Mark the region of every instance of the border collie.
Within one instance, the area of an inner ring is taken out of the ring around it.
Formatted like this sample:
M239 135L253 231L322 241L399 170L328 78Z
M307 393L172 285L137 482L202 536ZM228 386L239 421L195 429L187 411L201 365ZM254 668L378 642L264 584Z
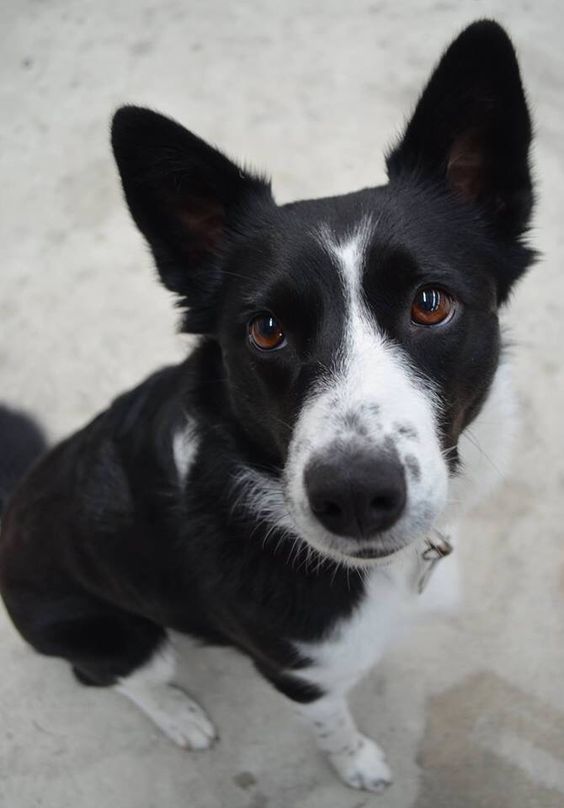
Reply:
M245 170L175 122L147 109L123 106L113 119L112 145L133 220L150 245L161 280L182 301L184 332L201 335L197 347L183 363L157 372L47 454L16 489L3 519L0 553L0 585L7 609L22 636L39 652L67 659L80 683L112 687L134 702L177 744L196 751L208 748L217 736L212 721L197 703L170 683L175 670L170 630L240 649L305 720L342 781L355 788L379 792L392 778L379 745L358 731L346 703L347 692L372 667L408 618L454 592L452 558L436 564L455 544L456 522L492 479L474 444L484 446L495 466L502 464L511 430L513 403L498 319L499 308L535 256L524 241L533 201L529 161L531 125L514 50L504 30L492 20L471 24L448 48L432 75L401 138L387 156L388 184L340 196L276 205L267 179Z

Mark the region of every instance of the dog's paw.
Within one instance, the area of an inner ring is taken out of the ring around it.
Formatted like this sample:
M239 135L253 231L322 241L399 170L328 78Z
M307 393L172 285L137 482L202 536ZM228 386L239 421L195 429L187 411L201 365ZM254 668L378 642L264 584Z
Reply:
M201 751L210 748L217 737L216 729L202 708L184 692L176 687L164 684L153 686L132 686L125 683L117 688L149 717L169 739L182 748L195 751Z
M384 754L378 745L372 740L363 735L359 734L355 742L344 749L329 756L330 761L342 781L347 785L353 788L378 793L383 792L392 782L391 772L385 760Z
M180 689L169 686L160 695L160 702L158 713L153 715L155 721L166 736L179 746L183 748L195 751L202 751L211 747L217 737L216 729L202 708Z

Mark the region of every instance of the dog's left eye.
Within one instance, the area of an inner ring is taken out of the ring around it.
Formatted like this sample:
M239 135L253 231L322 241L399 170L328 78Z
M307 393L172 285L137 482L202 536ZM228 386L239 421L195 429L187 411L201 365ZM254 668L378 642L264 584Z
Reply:
M286 345L286 338L280 322L272 315L268 313L263 313L252 318L248 326L248 333L250 342L258 349L264 351L270 351L282 348Z
M446 322L453 315L455 306L455 299L443 290L431 286L421 288L416 294L411 307L411 318L413 322L419 325L431 326Z

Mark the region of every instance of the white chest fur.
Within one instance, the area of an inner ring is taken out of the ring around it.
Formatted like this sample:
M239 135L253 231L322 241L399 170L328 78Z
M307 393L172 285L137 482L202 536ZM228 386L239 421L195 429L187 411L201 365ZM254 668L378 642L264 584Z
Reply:
M418 567L415 553L403 557L403 561L392 568L373 570L366 579L366 591L359 605L350 618L340 622L326 639L316 643L299 643L299 652L312 660L313 664L302 672L300 676L320 686L326 692L344 694L381 659L390 644L398 641L413 622L431 611L452 610L458 603L460 590L457 560L453 557L443 559L434 571L424 594L418 594L414 584Z
M299 674L309 681L321 686L324 691L334 693L345 693L369 670L378 662L393 637L398 635L402 626L408 622L409 604L412 598L398 583L393 576L389 577L386 571L374 570L367 579L365 596L351 617L340 622L326 639L317 643L300 643L299 648L300 652L313 660L313 665Z

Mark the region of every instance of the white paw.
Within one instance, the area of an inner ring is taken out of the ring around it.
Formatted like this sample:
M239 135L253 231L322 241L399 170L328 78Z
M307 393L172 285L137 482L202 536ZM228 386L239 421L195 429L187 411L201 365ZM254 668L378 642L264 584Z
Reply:
M383 752L374 741L359 733L356 740L339 752L329 755L330 761L344 783L353 788L378 793L384 791L392 782L391 772L385 760Z
M118 689L139 707L160 729L169 739L182 748L196 751L205 750L211 747L217 736L214 725L200 706L179 688L162 684L157 686L147 687L135 687L119 686Z
M211 747L217 736L216 730L210 719L199 705L180 690L172 687L168 687L167 694L166 712L162 710L162 720L157 722L164 734L180 747L192 750L205 750Z

